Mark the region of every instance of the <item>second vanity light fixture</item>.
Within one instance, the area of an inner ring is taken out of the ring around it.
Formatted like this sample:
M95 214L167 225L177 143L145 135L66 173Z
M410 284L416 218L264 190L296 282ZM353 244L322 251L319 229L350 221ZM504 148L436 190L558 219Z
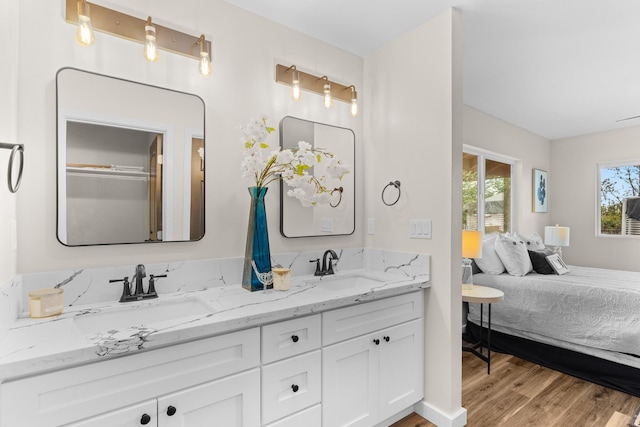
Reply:
M327 109L331 107L334 99L345 102L350 104L350 112L353 117L357 116L358 112L357 97L357 92L354 85L346 86L330 81L327 76L318 77L298 70L295 65L287 66L276 64L276 82L291 86L292 90L292 98L296 101L301 100L301 90L303 89L323 96L324 105Z
M79 25L75 36L78 43L86 47L94 43L93 29L94 30L144 44L144 57L151 62L157 61L159 57L158 48L198 60L200 73L205 76L211 74L211 42L206 40L204 35L197 37L166 27L155 24L149 16L146 20L138 18L82 0L66 0L66 21Z

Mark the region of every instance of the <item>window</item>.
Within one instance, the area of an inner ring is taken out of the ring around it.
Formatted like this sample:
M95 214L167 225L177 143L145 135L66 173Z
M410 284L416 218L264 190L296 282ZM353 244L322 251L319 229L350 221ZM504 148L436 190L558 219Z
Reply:
M465 147L463 155L463 229L483 231L485 234L510 231L512 227L512 189L513 183L512 172L515 161L500 156Z
M631 161L602 164L598 164L599 184L598 229L600 235L640 235L640 161Z

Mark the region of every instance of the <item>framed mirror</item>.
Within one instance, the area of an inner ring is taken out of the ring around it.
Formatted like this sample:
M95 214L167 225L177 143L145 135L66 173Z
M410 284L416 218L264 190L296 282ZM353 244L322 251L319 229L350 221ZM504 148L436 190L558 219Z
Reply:
M297 148L299 140L311 144L314 148L326 150L332 153L345 164L350 165L352 171L341 179L326 183L326 188L334 188L331 201L329 205L311 207L303 207L296 198L287 195L288 186L281 181L281 234L287 238L341 235L349 235L355 231L355 133L350 129L314 122L287 116L280 121L280 143L282 149Z
M199 96L70 68L61 68L56 75L57 114L57 238L63 245L72 246L200 240L204 234L204 191L205 105Z

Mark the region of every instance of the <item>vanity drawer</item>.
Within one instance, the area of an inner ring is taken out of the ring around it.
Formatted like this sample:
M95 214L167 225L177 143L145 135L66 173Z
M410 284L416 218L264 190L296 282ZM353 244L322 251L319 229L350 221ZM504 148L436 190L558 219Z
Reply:
M267 325L262 327L262 363L265 364L307 352L319 348L321 343L321 315L316 315L298 318Z
M280 420L268 425L267 427L321 427L322 416L321 409L321 405L317 405L299 412L293 415Z
M329 345L347 339L362 335L401 323L421 317L423 313L423 292L413 292L406 294L360 304L322 313L322 320L323 346Z
M274 421L320 402L321 398L321 352L318 350L313 352L271 364L262 368L262 423L266 424Z
M17 399L0 399L0 426L44 426L61 425L128 406L134 401L142 401L259 366L259 327L150 351L138 352L127 356L11 381L0 384L0 396L21 396Z

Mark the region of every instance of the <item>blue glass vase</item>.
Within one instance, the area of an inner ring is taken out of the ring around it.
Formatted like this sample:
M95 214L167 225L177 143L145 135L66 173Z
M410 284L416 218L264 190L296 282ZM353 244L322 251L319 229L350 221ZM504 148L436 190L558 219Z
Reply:
M252 291L264 290L266 285L267 289L273 287L271 263L266 214L264 199L268 189L267 187L248 187L251 198L251 202L246 243L242 284L243 288Z

